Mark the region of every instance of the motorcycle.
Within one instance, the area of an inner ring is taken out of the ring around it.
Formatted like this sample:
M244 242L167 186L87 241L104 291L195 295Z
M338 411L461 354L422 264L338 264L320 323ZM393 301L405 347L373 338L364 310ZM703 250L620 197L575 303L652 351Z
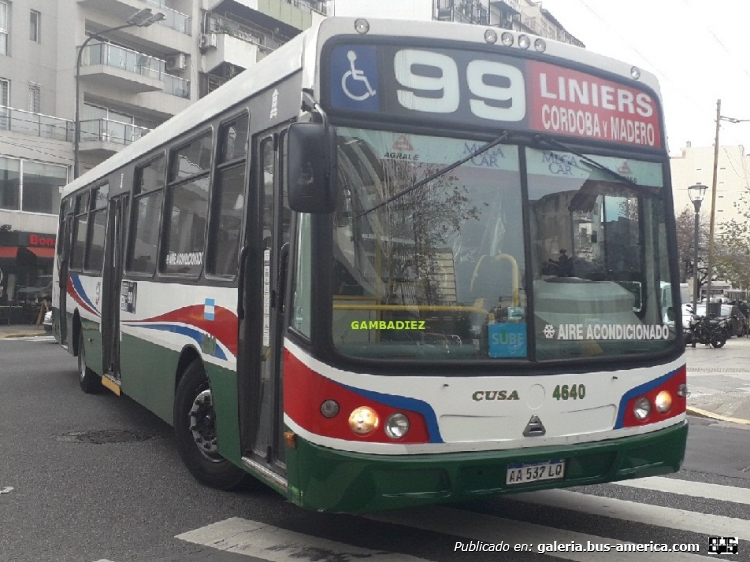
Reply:
M705 316L691 315L687 334L686 343L692 343L693 341L703 344L710 345L715 348L721 348L726 342L730 335L726 320Z

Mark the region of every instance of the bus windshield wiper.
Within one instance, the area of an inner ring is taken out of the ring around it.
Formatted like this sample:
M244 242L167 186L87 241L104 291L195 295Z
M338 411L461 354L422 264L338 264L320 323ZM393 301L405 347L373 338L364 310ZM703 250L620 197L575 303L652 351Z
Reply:
M555 139L542 135L535 135L536 140L555 148L569 152L580 158L586 164L591 167L603 172L611 177L631 185L641 186L631 179L611 169L603 164Z
M409 187L392 196L369 209L355 216L355 218L360 218L398 199L427 184L437 178L447 173L479 155L480 155L507 139L510 135L510 131L505 130L501 135L468 155L444 167L427 177L415 183Z

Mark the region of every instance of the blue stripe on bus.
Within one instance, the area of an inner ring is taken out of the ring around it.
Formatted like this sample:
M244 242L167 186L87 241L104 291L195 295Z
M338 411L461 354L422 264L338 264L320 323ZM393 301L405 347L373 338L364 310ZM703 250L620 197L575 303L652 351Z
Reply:
M414 411L423 415L425 419L430 439L430 443L444 443L434 411L429 404L421 400L406 397L380 393L366 390L346 385L342 385L351 391L361 395L366 398L397 409L402 409Z
M74 287L76 291L83 301L89 305L92 309L92 310L98 314L98 311L86 293L81 283L79 275L71 275L71 280Z
M629 400L637 396L648 392L659 386L675 375L683 367L679 367L673 371L663 376L643 384L630 390L623 395L619 405L617 418L614 429L619 429L623 427L625 411L625 409Z
M197 342L200 347L206 334L200 331L190 327L170 324L128 324L128 326L170 332L190 337ZM227 357L219 345L215 345L215 354L212 355L223 360L227 360Z

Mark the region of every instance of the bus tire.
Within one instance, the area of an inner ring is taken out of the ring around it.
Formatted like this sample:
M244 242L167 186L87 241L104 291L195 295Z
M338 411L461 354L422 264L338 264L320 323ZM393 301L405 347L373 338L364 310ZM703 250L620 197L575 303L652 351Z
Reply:
M196 480L203 484L217 489L228 490L237 486L243 479L246 473L218 453L215 416L209 384L202 362L196 359L186 369L177 387L173 411L173 422L178 452L185 465Z
M78 370L79 384L81 388L85 393L90 394L97 393L101 388L101 378L94 371L87 367L86 362L84 339L82 331L79 328L78 345Z

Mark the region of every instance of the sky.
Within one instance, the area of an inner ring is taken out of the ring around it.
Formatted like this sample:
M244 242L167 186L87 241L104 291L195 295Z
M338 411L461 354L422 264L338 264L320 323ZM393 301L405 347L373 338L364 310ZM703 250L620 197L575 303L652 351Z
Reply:
M713 146L716 132L717 101L721 99L721 116L748 121L744 123L721 122L719 142L720 146L743 145L747 154L750 150L750 10L750 0L542 0L542 6L551 12L564 28L584 43L589 50L625 61L655 74L660 83L665 115L667 140L670 153L678 154L688 141L695 147Z

